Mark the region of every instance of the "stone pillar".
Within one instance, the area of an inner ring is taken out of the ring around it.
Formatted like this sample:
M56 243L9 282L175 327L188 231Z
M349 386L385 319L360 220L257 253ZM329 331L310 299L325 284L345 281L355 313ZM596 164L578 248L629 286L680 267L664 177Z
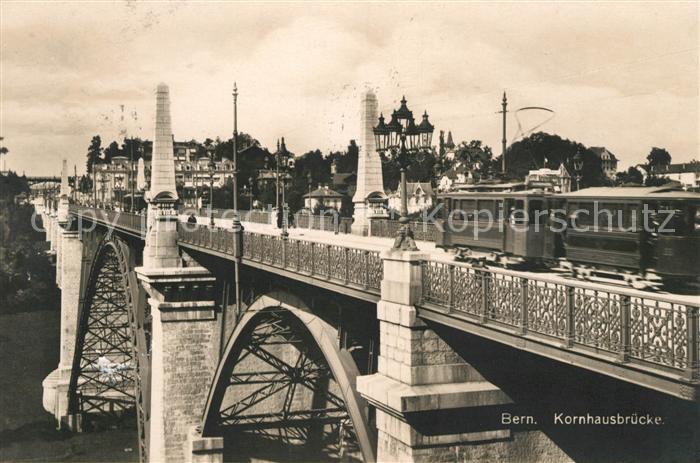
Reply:
M509 397L495 385L487 381L418 317L415 306L421 298L421 261L425 256L418 252L406 252L391 250L383 253L384 273L377 313L380 324L380 352L377 374L359 377L357 381L357 390L376 407L376 421L378 432L377 460L381 462L447 461L523 461L523 456L530 452L532 460L537 459L532 453L542 442L532 441L531 436L514 436L510 429L497 423L498 410L512 403ZM496 415L496 420L483 419L483 411ZM468 426L463 426L466 417L475 417ZM566 456L559 452L555 457L567 460Z
M63 238L63 234L65 231L64 226L67 224L56 221L56 240L55 247L56 257L55 276L56 284L60 290L62 287L61 283L62 275L62 270L61 272L63 255L62 250Z
M61 239L61 265L56 267L56 272L61 274L61 297L60 358L58 367L45 378L42 384L44 389L43 396L43 405L46 410L53 414L59 422L66 421L68 405L68 393L75 345L81 284L82 246L78 231L62 230L60 235Z
M51 214L51 245L50 250L53 254L57 252L58 240L58 228L59 228L57 220L57 214L54 210Z
M156 118L151 183L147 198L149 205L147 237L143 253L143 266L136 269L139 280L148 293L152 319L151 369L149 441L149 460L157 462L184 462L194 455L189 438L192 428L200 424L208 393L218 364L220 337L219 322L216 317L214 291L215 278L203 267L183 267L177 244L177 212L174 206L177 199L169 106L169 88L164 84L159 84L156 94ZM205 453L210 456L216 453L216 446L208 446Z
M45 207L42 212L42 225L45 231L45 241L50 242L52 237L51 232L51 223L50 210Z
M373 195L384 198L383 179L381 160L376 149L373 127L378 123L377 113L378 109L378 100L372 91L368 90L362 99L361 114L361 126L360 149L358 157L357 186L353 199L354 207L353 222L351 230L353 234L368 235L369 218L375 213L368 205L368 196Z
M195 455L207 454L206 458L195 458L194 461L221 461L222 446L198 443L193 445L188 438L193 427L200 424L207 397L218 364L220 327L215 312L214 289L215 278L206 269L199 267L162 268L157 269L140 267L135 271L149 295L152 319L151 395L149 461L185 462Z

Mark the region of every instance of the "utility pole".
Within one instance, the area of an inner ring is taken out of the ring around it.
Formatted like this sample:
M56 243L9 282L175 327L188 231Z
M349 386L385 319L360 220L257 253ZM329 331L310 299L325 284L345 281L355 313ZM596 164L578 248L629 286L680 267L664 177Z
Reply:
M504 91L502 102L502 110L498 112L502 114L502 164L501 169L503 174L507 173L506 172L506 125L507 103L507 99L506 94Z

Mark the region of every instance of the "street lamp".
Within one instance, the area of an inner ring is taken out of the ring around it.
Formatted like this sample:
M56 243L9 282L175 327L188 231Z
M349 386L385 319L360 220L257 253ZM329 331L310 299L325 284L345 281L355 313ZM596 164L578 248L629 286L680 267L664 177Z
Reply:
M312 174L310 171L307 173L308 193L308 198L309 204L308 208L309 212L309 216L311 216L313 211L311 196L313 179L312 178ZM311 217L309 217L309 221L311 221Z
M215 222L214 224L213 207L213 191L214 175L215 165L214 161L211 157L208 164L209 184L209 206L210 226L214 228Z
M287 206L285 196L288 175L288 171L294 168L295 161L291 154L287 151L283 136L279 145L278 143L278 149L275 154L276 166L276 177L278 196L277 202L278 224L281 225L282 231L281 235L284 239L288 237L288 233L287 229L288 223L288 219ZM279 185L280 171L281 169L283 183L282 188L281 209L280 211L279 196ZM279 218L279 214L281 214L281 221Z
M117 195L118 207L121 208L123 201L123 178L121 175L117 175L119 176L116 176L116 185Z
M405 96L401 101L401 107L393 112L390 122L386 125L382 114L379 118L379 123L374 129L377 151L390 153L399 162L401 179L400 184L400 193L401 201L399 221L400 225L394 244L394 249L413 251L417 249L409 223L407 203L406 171L412 161L409 156L430 149L434 127L429 121L427 111L423 115L421 123L416 125L412 112L407 108Z
M583 166L583 156L580 150L578 150L573 158L573 164L575 172L577 191L580 189L580 181L582 177L581 173Z
M253 184L254 180L252 176L248 178L249 192L249 210L253 210Z

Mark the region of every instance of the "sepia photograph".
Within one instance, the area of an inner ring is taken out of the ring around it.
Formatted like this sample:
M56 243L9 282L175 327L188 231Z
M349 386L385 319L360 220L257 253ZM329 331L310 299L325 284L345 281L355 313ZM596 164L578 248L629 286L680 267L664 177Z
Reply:
M467 463L700 463L700 4L696 1L457 1L3 0L0 4L0 462L260 463L265 462Z

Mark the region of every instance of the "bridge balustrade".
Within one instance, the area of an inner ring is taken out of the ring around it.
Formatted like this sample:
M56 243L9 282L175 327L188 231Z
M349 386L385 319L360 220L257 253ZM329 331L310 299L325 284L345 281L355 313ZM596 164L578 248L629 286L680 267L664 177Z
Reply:
M401 225L397 220L393 220L386 218L375 218L370 220L371 224L370 229L370 236L390 238L395 238ZM438 231L435 224L431 222L415 221L410 221L410 227L416 240L433 242L436 240Z
M354 220L350 217L335 217L332 215L310 215L307 213L299 212L294 215L295 224L297 228L318 230L335 232L336 230L340 233L346 234L351 233L352 221Z
M378 295L383 274L383 263L378 251L372 251L291 238L284 239L280 236L249 232L243 232L243 259L253 261L321 279L335 281L356 286ZM190 224L181 224L178 230L179 242L232 255L234 250L234 233L227 229Z
M146 215L136 214L118 211L114 211L96 208L77 205L70 205L69 208L70 213L89 217L108 225L124 229L136 235L145 235L146 229Z
M555 341L563 348L581 348L595 354L601 354L619 363L631 363L680 375L689 380L698 379L699 340L698 306L681 297L598 285L593 283L568 281L539 275L528 278L508 270L475 268L462 264L431 261L423 261L422 266L422 305L480 324L489 324L522 336L536 336L545 341Z
M200 217L209 217L211 216L217 219L225 218L226 219L233 220L233 209L218 209L198 208L200 209L182 206L178 208L178 214L187 214L194 213ZM263 224L272 224L272 214L270 211L258 210L239 210L240 221Z

